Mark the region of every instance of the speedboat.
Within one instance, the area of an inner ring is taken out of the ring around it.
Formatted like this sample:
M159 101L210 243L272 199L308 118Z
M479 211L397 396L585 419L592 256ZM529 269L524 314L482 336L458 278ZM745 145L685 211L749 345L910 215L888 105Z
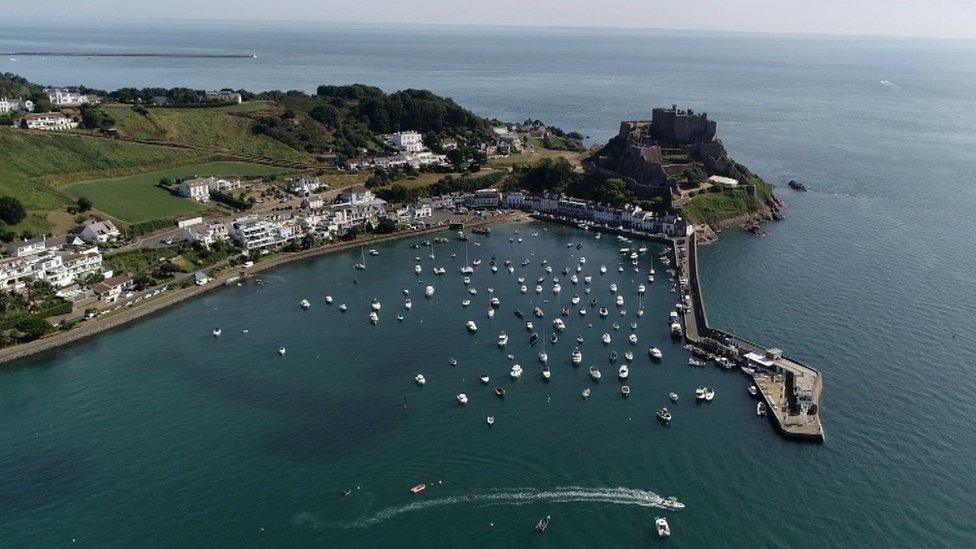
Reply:
M597 367L594 366L589 368L589 374L591 378L595 381L599 381L601 379L602 375L600 371Z
M551 372L548 366L546 365L542 367L541 373L542 377L545 381L549 381L551 377Z
M522 367L518 364L514 364L511 369L510 373L510 377L514 380L518 380L521 376L523 372Z
M573 365L580 365L582 362L582 355L580 350L577 346L572 353L571 357L571 361Z
M468 402L468 398L465 393L461 393L457 395L457 401L462 405L466 405Z
M590 388L586 388L582 390L581 395L582 399L586 399L590 396L591 392Z
M500 387L495 387L494 391L497 397L502 398L504 398L506 394L506 390L504 388Z
M404 303L404 307L408 310L410 310L412 307L412 302L410 299L406 299Z
M219 337L221 335L222 331L220 328L214 328L212 331L212 335L215 337Z
M579 310L579 315L581 316L585 316L586 314L586 310L582 308L580 309Z
M678 394L674 392L670 392L669 395L669 399L673 402L677 403L679 399L679 395Z
M414 377L416 384L421 386L425 385L426 381L425 377L420 373L419 373Z
M507 334L503 331L498 335L497 341L497 345L500 347L504 347L506 346L508 342L508 338Z
M606 266L605 265L601 265L599 270L601 274L606 274L607 270Z
M416 494L420 493L421 492L426 489L426 485L424 484L419 484L410 488L411 493Z
M612 339L609 333L604 332L601 337L603 343L608 345L611 343Z
M629 343L633 345L636 345L638 341L638 338L636 334L632 333L628 336Z
M487 385L489 383L490 379L489 375L487 374L482 374L480 377L480 382Z
M333 303L333 298L331 295L327 295L326 297L325 295L325 302L330 305Z
M379 321L379 318L375 311L371 311L369 315L369 320L372 324L376 325Z
M663 500L660 504L663 508L674 510L681 510L685 508L685 505L679 501L673 496L669 496Z
M618 370L618 375L619 379L624 380L628 379L629 375L629 369L626 364L622 364Z
M672 414L670 412L667 408L662 408L657 412L657 416L661 422L665 424L665 425L669 424L672 418Z
M629 396L631 391L629 385L622 385L620 389L621 394L624 398Z
M477 332L477 326L473 320L469 320L468 322L467 320L466 326L469 332L473 333Z
M306 299L302 299L300 303L301 308L307 310L309 309L311 305L309 301Z
M756 396L757 394L757 389L755 385L749 385L747 389L750 395L752 396Z
M285 347L279 347L278 352L278 353L280 356L284 356L286 354L286 350Z
M553 325L554 329L560 332L564 331L566 328L564 321L560 318L556 318L555 320L554 318Z
M655 347L650 347L648 350L649 357L656 360L660 360L663 356L662 352L659 348Z

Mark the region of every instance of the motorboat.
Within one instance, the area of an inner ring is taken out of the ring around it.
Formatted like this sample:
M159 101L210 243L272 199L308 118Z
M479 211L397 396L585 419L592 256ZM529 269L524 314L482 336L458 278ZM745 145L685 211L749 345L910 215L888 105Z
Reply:
M583 397L583 400L590 398L590 389L588 386L587 388L583 390L580 394L581 397Z
M664 508L672 510L681 510L685 508L685 505L679 501L673 496L669 496L663 500L660 504Z
M680 338L682 335L682 329L679 323L676 322L670 325L670 333L673 338Z
M704 394L705 401L707 402L711 402L714 398L715 394L714 390L710 388L706 388L706 390Z
M666 408L662 408L657 412L657 416L661 422L666 425L670 423L672 416L671 412Z
M348 306L345 304L340 304L339 309L341 312L345 312L348 310Z
M221 328L216 328L212 329L212 334L214 337L218 337L220 336L222 332Z
M557 343L558 339L558 335L556 333L552 333L550 337L550 342L554 344Z
M426 384L426 380L422 373L419 373L414 377L416 384L422 386Z
M525 285L521 285L520 287L520 291L522 294L526 294L527 292L527 288Z
M679 395L678 394L674 392L670 392L669 395L669 399L673 402L677 403L679 399Z
M369 315L369 321L374 325L378 324L379 320L379 318L375 311L371 311Z
M371 303L371 309L376 312L380 311L382 306L379 300L375 298L374 298Z
M488 374L482 374L479 379L482 384L488 384L490 380L490 378Z
M757 402L756 413L757 416L765 416L766 414L766 406L764 402L760 401L761 402Z
M696 390L695 394L696 396L696 400L700 401L704 401L705 397L705 393L707 389L706 387L698 387Z
M628 336L628 340L630 344L635 345L636 345L638 341L638 337L636 334L632 333Z
M467 330L471 333L476 333L478 328L477 327L477 326L473 320L469 320L466 324Z
M404 303L404 305L405 309L410 310L412 307L412 303L411 299L406 299Z
M398 321L403 322L405 318L404 315L400 314L399 313L396 317Z
M418 275L422 274L423 270L422 266L420 264L416 264L418 265L415 265L414 270L415 274Z
M592 276L588 275L584 277L583 280L585 284L590 284L592 281Z
M510 377L514 380L518 380L521 376L523 372L522 367L518 364L514 364L510 371Z
M532 332L534 328L534 326L532 322L530 321L526 321L525 324L526 330L530 332Z
M577 346L574 350L571 355L571 361L574 366L579 366L582 362L582 355L580 350Z
M279 347L278 350L278 354L281 356L285 356L286 352L286 348L284 347Z
M540 337L538 333L533 332L531 335L529 340L530 346L534 346L540 339Z
M543 379L543 380L548 381L551 379L551 371L548 365L544 365L541 371L541 375Z
M500 347L505 347L507 344L509 339L507 335L503 330L498 336L497 341L497 345Z
M310 302L306 299L302 299L300 302L300 307L303 309L308 310L311 306Z
M752 396L756 396L758 391L755 385L749 385L747 389L750 395Z
M456 398L457 398L458 403L462 405L466 405L468 402L468 397L463 393L459 393Z
M579 344L583 344L584 340L585 339L581 336L583 335L578 335L576 339L577 343Z
M619 355L618 355L617 351L614 350L609 353L609 362L613 363L617 361Z
M595 381L599 381L601 379L602 375L600 371L597 367L594 366L589 368L589 374L591 378Z
M628 379L629 375L629 369L626 364L622 364L618 370L618 375L619 379L624 380Z
M497 273L498 269L497 265L493 264L490 267L490 269L492 273Z
M601 274L606 274L607 270L607 269L605 265L601 265L599 270Z
M506 394L506 390L504 388L500 387L495 387L494 391L497 397L502 398L504 398Z
M534 530L540 533L544 533L546 531L551 520L551 516L548 515L539 519L535 525Z
M410 492L414 494L418 494L426 489L426 485L424 484L419 484L410 488Z
M609 315L609 311L605 308L600 308L599 310L599 314L601 318L605 318Z
M607 345L611 344L612 339L609 333L604 332L601 337L602 342Z
M537 294L541 294L543 290L543 288L540 284L535 287L535 291Z
M579 304L581 299L579 295L578 294L574 294L571 299L571 303L574 305L578 305Z
M629 385L622 385L620 389L621 394L623 397L627 397L630 395L631 391Z
M704 367L706 364L706 362L695 358L694 357L690 357L688 361L688 365L690 366L699 367Z
M470 285L471 281L471 278L467 276L464 276L462 280L464 285Z
M642 295L646 293L646 288L643 284L639 284L641 285L638 285L637 291L639 295Z
M325 302L330 305L334 302L333 298L331 295L327 295L326 297L325 295Z
M621 295L617 295L615 299L615 303L618 307L622 307L624 304L624 297Z
M612 293L616 293L618 289L616 283L611 283L609 290Z
M492 426L493 425L495 421L494 416L487 416L486 419L486 423L490 426Z
M495 308L500 307L500 299L497 297L492 297L489 301L490 306Z
M618 272L622 273L624 272L624 268L623 265L618 265Z
M566 326L564 322L561 318L558 318L554 319L553 324L554 329L560 332L564 331L566 328Z
M469 288L467 292L471 295L477 295L478 292L476 288Z
M535 307L533 311L534 315L538 318L543 318L544 316L544 312L539 307Z
M561 285L557 283L553 286L552 290L553 294L559 294L561 291Z
M539 361L543 364L547 364L548 362L548 355L545 350L542 350L538 355Z
M430 285L427 285L425 289L425 295L428 299L434 295L435 291L434 287Z
M631 362L634 360L634 353L628 350L624 352L624 357L626 361Z

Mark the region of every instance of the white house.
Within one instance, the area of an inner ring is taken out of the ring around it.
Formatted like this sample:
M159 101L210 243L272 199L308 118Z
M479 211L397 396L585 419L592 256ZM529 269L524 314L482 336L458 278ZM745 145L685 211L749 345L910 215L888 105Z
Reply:
M82 225L81 238L87 242L106 243L117 239L121 237L121 233L111 220L86 220Z
M123 291L132 287L133 280L130 275L118 275L98 283L92 285L92 289L99 299L108 302L112 302L116 301Z
M520 191L514 191L506 194L504 200L504 206L509 209L522 209L525 205L525 194Z
M375 199L374 193L363 185L355 185L342 190L338 196L336 204L348 204L354 206L367 205Z
M181 233L186 240L192 243L200 243L208 248L219 241L226 241L229 237L229 233L225 224L221 223L197 223L182 228Z
M0 97L0 114L6 114L12 112L32 112L35 104L29 100L24 100L20 98L16 99L9 99L5 97Z
M387 145L399 151L410 152L418 152L424 149L424 146L421 133L412 131L403 131L388 135L386 142Z
M86 95L77 93L64 88L45 88L44 92L48 97L51 103L58 106L79 106L90 102L90 98Z
M33 272L30 263L25 259L21 257L9 257L0 259L0 288L7 290L13 290L24 286L25 282L33 276Z
M210 177L208 183L208 188L209 192L221 192L223 193L241 188L241 183L240 179L229 179Z
M322 184L318 177L302 177L300 178L288 180L288 191L294 194L301 196L316 192L322 185Z
M470 208L495 208L499 206L501 202L501 194L494 188L476 190L472 195L465 197L464 204Z
M320 195L310 195L303 198L301 205L301 209L312 210L317 210L322 208L325 206L325 202L324 198Z
M6 246L6 253L11 256L18 257L23 257L41 253L47 250L46 237L41 237L12 242Z
M179 188L181 196L192 199L199 202L206 202L210 200L210 178L194 178L182 181Z
M242 97L240 93L235 92L232 90L209 90L211 91L206 91L204 95L206 100L211 101L216 101L230 103L235 103L239 104L242 103Z
M78 127L78 123L59 112L50 112L48 113L35 113L23 114L20 119L18 124L20 128L27 129L49 130L53 131L73 129Z
M73 251L57 252L61 257L62 264L67 276L69 283L60 285L67 285L71 283L83 280L91 274L102 272L102 257L97 248L93 247L83 251Z
M230 233L235 242L243 249L249 252L255 250L269 249L278 243L275 224L267 220L254 217L247 217L235 220L232 222Z
M408 207L410 214L413 219L419 219L431 217L433 212L430 202L418 202L409 205Z

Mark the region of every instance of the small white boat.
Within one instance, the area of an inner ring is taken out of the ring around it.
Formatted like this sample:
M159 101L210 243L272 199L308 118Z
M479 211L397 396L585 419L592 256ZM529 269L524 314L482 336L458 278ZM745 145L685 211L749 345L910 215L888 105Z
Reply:
M212 334L214 337L218 337L221 335L222 331L220 328L216 328L212 329Z
M621 394L623 397L627 397L630 395L631 391L629 385L622 385L620 389Z
M565 331L566 327L566 326L562 319L560 318L556 318L553 322L553 326L556 331L560 332Z
M540 284L535 287L535 291L537 294L541 294L543 290L543 288Z
M492 297L490 300L490 305L493 307L500 307L500 301L498 297Z
M600 369L595 366L590 366L590 376L593 380L594 381L600 381L600 379L604 375L600 373Z
M599 310L599 314L601 318L606 318L609 314L609 313L608 309L604 308L600 308Z
M326 297L325 295L325 302L330 305L333 303L333 298L331 295L327 295Z
M467 292L471 295L477 295L478 292L476 288L469 288Z
M369 253L371 256L377 256L379 255L379 251L375 249L371 249L370 248Z
M377 312L381 310L381 304L378 299L374 298L371 303L371 306L372 310Z
M466 276L464 277L463 278L463 283L466 285L470 285L471 281L470 277Z
M755 385L749 385L747 389L747 390L751 396L756 396L758 391Z
M279 347L278 349L278 353L280 356L284 356L286 354L286 350L285 347Z
M616 284L614 283L612 283L609 288L609 290L612 294L613 293L617 292L618 288Z
M496 265L494 264L493 263L490 267L491 272L493 273L497 273L498 269Z
M490 382L490 378L488 374L482 374L479 379L482 384L486 384L486 385Z
M628 336L628 340L630 344L635 345L636 345L638 341L638 337L636 334L632 333Z
M450 358L449 359L449 364L453 366L457 366L458 364L458 362L456 358L452 357Z
M638 294L642 295L646 293L646 287L642 284L641 283L638 287L637 292L638 290Z
M412 307L412 302L410 299L406 299L404 303L404 305L405 309L410 310Z
M404 321L405 318L404 315L400 314L398 314L396 318L397 318L397 320L401 322Z
M601 265L599 270L601 274L606 274L607 270L606 266L605 265Z
M626 380L629 376L629 369L627 365L623 364L619 367L618 371L618 375L619 379L624 380Z
M462 301L462 307L467 307L469 306L471 302L469 299L466 299Z
M612 339L609 333L605 332L604 332L601 337L602 341L605 345L609 345L611 343Z
M574 305L578 305L579 304L581 299L579 295L578 294L574 294L571 299L571 303Z
M622 307L624 304L624 299L622 295L617 295L615 300L615 304L619 307Z
M487 315L489 319L493 318L495 315L495 309L491 307L489 307L487 311Z
M678 394L674 392L670 392L669 395L669 399L673 402L678 402L679 398Z
M490 426L492 426L494 424L495 420L494 416L487 416L486 419L486 423Z
M543 380L548 381L551 379L551 372L548 366L547 365L542 367L541 374Z
M582 390L581 395L582 399L588 399L592 391L588 388L586 388Z
M707 388L705 387L698 387L695 392L696 398L696 400L701 401L705 400L705 395Z
M369 321L374 325L378 324L379 318L375 311L374 311L369 314Z
M590 284L592 281L592 277L588 275L584 277L583 280L585 284Z
M469 320L466 324L467 330L471 333L476 333L478 328L477 327L477 326L473 320Z
M624 352L624 357L626 361L631 362L634 360L634 353L628 350Z
M511 369L510 373L510 377L514 380L516 380L520 378L523 372L522 367L518 364L514 364Z
M714 390L710 388L706 388L706 390L704 394L705 401L707 402L711 402L714 398L715 394Z
M418 264L416 266L415 264L414 270L416 275L420 275L422 272L422 266Z
M434 287L430 285L427 285L425 289L425 295L428 299L434 295L435 291Z
M662 352L659 348L655 347L648 348L649 357L656 360L660 360L663 356Z
M423 374L419 373L414 377L416 384L422 386L426 384L426 380Z
M561 290L561 285L557 283L554 285L552 290L553 294L559 294Z
M341 304L339 308L341 312L345 312L348 310L348 306L345 304Z
M302 299L300 302L300 307L303 309L308 310L311 306L310 302L306 299Z
M577 346L572 353L571 357L571 361L573 365L577 366L582 363L582 355L580 350Z
M504 347L507 345L509 338L506 333L503 330L498 336L497 341L497 345L500 347Z
M526 294L527 292L527 288L525 285L521 285L520 287L520 291L522 294Z
M458 403L462 405L466 405L468 402L468 398L465 393L461 393L457 395L457 399Z
M757 403L756 411L756 415L759 416L765 416L766 414L766 406L764 402L761 401Z

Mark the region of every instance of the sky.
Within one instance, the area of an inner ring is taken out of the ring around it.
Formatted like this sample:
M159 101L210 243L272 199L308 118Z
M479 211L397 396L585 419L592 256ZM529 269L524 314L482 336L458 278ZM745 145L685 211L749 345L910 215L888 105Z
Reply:
M782 33L903 36L976 39L976 0L487 0L163 0L59 0L57 14L75 14L90 18L135 19L177 19L336 22L395 24L425 23L430 24L494 25L540 27L608 27L709 30ZM38 0L0 0L4 18L38 18ZM50 17L50 10L42 10L44 16Z

